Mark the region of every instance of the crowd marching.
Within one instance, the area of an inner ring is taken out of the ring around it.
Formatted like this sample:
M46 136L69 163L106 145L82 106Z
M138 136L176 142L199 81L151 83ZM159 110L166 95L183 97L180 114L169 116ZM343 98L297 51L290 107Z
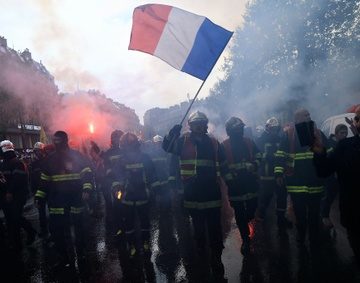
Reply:
M221 208L226 198L233 209L235 218L242 240L241 253L245 256L252 252L252 224L264 222L272 196L276 194L276 213L278 230L283 232L294 227L287 213L290 201L294 212L298 249L320 249L320 227L331 228L333 224L329 216L330 207L338 193L341 223L347 230L348 238L358 264L360 263L360 237L359 233L360 215L357 202L360 198L357 177L360 166L360 107L357 107L350 129L354 135L348 138L348 127L345 123L337 126L334 135L328 138L315 126L313 143L309 146L301 146L295 126L283 127L274 116L266 121L263 133L255 139L244 136L245 123L238 117L232 117L224 124L228 138L220 142L208 132L208 117L198 110L188 117L189 132L182 132L182 125L175 125L164 138L157 135L149 142L141 142L135 134L116 130L111 133L111 147L103 153L93 141L87 155L69 147L69 138L65 131L57 131L53 136L51 146L36 142L31 160L27 166L17 155L10 140L1 140L0 187L0 209L4 212L5 223L0 223L0 239L16 252L21 253L24 244L21 229L26 231L26 245L31 245L39 238L54 245L59 259L57 266L61 268L74 268L74 257L68 250L74 249L78 263L87 258L84 217L89 214L96 214L98 209L96 198L100 197L104 199L107 226L122 247L126 255L123 264L138 257L150 258L152 253L151 244L151 203L158 202L160 214L170 215L174 193L183 205L183 213L190 217L197 256L203 260L206 272L213 282L226 282L222 260L224 238L221 217ZM24 215L23 210L28 197L29 187L39 214L40 231L36 231ZM305 109L299 109L294 114L293 125L311 121L310 113ZM67 239L71 225L74 230L74 246Z

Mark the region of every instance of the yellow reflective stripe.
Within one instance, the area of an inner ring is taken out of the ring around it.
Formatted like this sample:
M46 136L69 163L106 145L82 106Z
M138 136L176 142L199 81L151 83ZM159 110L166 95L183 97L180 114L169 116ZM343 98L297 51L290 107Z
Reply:
M231 201L243 201L255 198L259 195L256 193L248 193L240 196L230 196L229 199Z
M196 171L194 170L180 170L181 175L190 175L191 176L196 175Z
M63 215L64 213L64 208L54 208L50 207L49 209L49 213L52 214Z
M37 189L35 196L36 197L45 198L46 197L46 193L44 191L38 190Z
M222 203L221 204L221 200L218 200L214 201L200 202L188 201L184 201L184 206L185 208L196 209L205 209L221 207Z
M55 175L51 176L51 180L55 182L62 181L79 180L80 178L80 174L76 173L72 174L67 174Z
M313 153L311 152L304 152L302 153L296 153L294 158L295 160L299 160L312 159L313 157Z
M51 180L51 177L43 173L42 172L40 177L42 179L40 180L49 181Z
M246 168L246 164L244 163L231 163L233 164L229 164L229 168L232 169L244 169Z
M152 158L153 163L154 162L161 161L165 161L168 159L164 157L158 157L156 158Z
M83 212L84 211L84 207L72 207L71 205L70 209L70 213L75 214L79 214Z
M286 186L287 189L289 193L319 193L323 192L324 187L322 186L317 187L299 186Z
M86 189L92 189L93 187L91 183L84 183L83 186L84 191Z
M86 173L91 173L92 171L90 167L85 167L80 173L80 175L82 175Z
M282 167L276 166L278 167L274 167L274 173L284 173L284 168Z
M176 180L176 177L174 176L169 176L168 179L168 181L172 181Z
M334 148L332 147L328 149L327 152L328 153L330 153L334 151Z
M107 169L106 171L106 175L109 175L112 171L112 169Z
M128 169L140 169L144 167L143 164L144 163L135 163L133 164L128 164L125 166L127 170Z
M232 180L233 178L232 174L229 173L225 175L224 178L226 180Z
M157 181L151 184L151 186L152 188L160 186L162 184L158 181Z
M115 156L110 156L109 159L111 161L113 161L121 158L121 155L113 155Z
M195 159L191 160L180 160L180 165L195 165L196 161Z
M274 157L285 157L286 155L287 154L283 151L277 150L279 151L276 151L274 155L276 156Z
M273 180L276 178L273 176L260 176L260 180Z
M191 165L202 166L206 166L210 167L219 166L219 163L212 160L196 159L192 159L194 160L180 160L180 165Z
M132 201L122 200L121 202L126 205L133 205L138 206L143 205L148 203L148 200L138 201Z

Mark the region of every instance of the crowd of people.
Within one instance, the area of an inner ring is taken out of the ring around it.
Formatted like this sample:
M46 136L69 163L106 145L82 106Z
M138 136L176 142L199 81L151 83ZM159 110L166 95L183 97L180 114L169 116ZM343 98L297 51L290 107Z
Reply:
M103 153L93 141L86 156L78 151L70 148L68 134L63 131L54 132L53 145L35 144L32 159L28 167L16 156L13 143L7 139L0 143L2 161L0 165L0 209L4 212L6 225L1 224L1 241L6 241L15 252L22 252L21 228L27 232L26 245L32 245L38 236L54 245L59 257L58 268L70 268L74 266L74 259L69 250L72 242L66 241L70 227L74 226L76 259L80 262L86 259L86 236L83 223L86 210L96 214L97 199L101 191L105 204L106 224L126 253L125 262L140 256L151 259L150 204L156 199L162 213L169 213L172 201L169 187L175 187L185 210L191 219L197 255L204 260L204 274L214 282L226 282L221 255L224 249L221 216L221 209L225 195L234 211L235 220L242 239L241 252L245 257L250 253L252 244L251 227L253 222L264 222L272 196L276 195L277 230L285 232L294 226L287 216L289 195L294 212L298 248L316 250L321 247L320 234L321 223L326 229L334 226L328 214L338 191L342 224L347 230L349 240L358 264L360 263L359 211L356 207L359 196L356 177L360 166L360 107L358 107L350 128L355 135L347 139L348 127L344 124L337 125L335 134L327 138L315 126L312 144L304 146L300 143L299 134L295 127L287 127L284 131L276 117L269 118L260 137L253 139L244 136L245 123L238 117L232 117L224 124L228 138L221 142L208 133L208 119L204 113L197 111L188 117L189 132L182 133L182 125L175 125L164 138L156 134L151 142L142 143L135 134L116 130L111 133L111 147ZM39 214L40 231L36 231L22 214L30 186ZM311 121L310 113L305 109L299 109L294 114L294 124L307 123Z

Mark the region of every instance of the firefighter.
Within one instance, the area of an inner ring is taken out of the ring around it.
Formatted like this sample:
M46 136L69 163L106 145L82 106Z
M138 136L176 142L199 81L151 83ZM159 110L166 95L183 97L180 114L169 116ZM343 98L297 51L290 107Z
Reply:
M340 186L339 193L339 203L341 224L346 228L349 241L355 255L358 266L360 266L360 235L359 230L360 218L359 201L360 197L359 184L360 152L360 106L355 109L355 116L353 120L351 129L354 131L354 136L340 141L332 153L327 154L326 149L319 135L316 135L316 141L312 148L315 153L314 156L314 162L317 172L320 177L327 177L336 172Z
M139 254L136 243L136 215L139 219L141 232L142 248L145 256L150 257L151 253L150 246L150 232L149 203L150 195L155 188L159 185L156 176L155 168L153 163L148 155L141 152L138 138L133 133L125 133L120 140L120 145L123 150L123 155L113 172L114 180L112 184L114 195L121 201L122 207L122 215L116 215L116 217L123 217L125 225L125 233L127 244L127 250L130 258L133 259Z
M275 175L278 186L286 186L287 191L290 195L293 205L294 212L296 220L297 235L297 240L300 251L304 249L307 231L309 235L310 247L313 251L317 250L319 246L319 231L320 209L320 203L324 188L324 182L316 176L315 168L312 162L313 155L308 146L301 146L297 132L294 127L289 126L284 136L276 153L276 160L274 170ZM295 124L311 121L310 113L303 108L296 111L294 116ZM317 129L314 130L322 135L325 144L326 137Z
M113 176L112 175L112 171L117 162L119 161L122 155L122 151L120 148L120 139L123 134L122 130L114 130L111 134L111 143L110 147L102 156L104 163L104 167L105 175L103 179L102 186L102 190L105 202L106 214L106 223L109 225L111 222L113 214L117 214L116 210L119 209L116 205L116 200L113 202L111 189ZM118 231L119 226L115 222L116 229L116 233L121 233L121 231Z
M31 192L35 195L40 183L41 169L43 163L46 156L45 149L45 145L40 142L35 142L33 150L34 156L31 163L29 167ZM40 231L40 237L45 239L49 236L46 208L46 200L41 198L37 204L38 211L39 215Z
M85 203L89 198L93 185L92 181L93 177L91 169L87 160L80 152L70 149L68 143L68 136L66 132L62 131L56 131L53 137L53 142L56 150L45 160L42 168L40 188L36 192L36 197L38 202L47 198L49 210L49 219L50 231L57 251L60 257L59 267L73 267L73 260L68 252L68 246L72 249L72 241L67 242L67 237L71 236L71 223L74 227L75 237L75 245L78 262L82 262L85 258L84 253L84 249L85 237L83 227L83 218Z
M261 220L265 218L266 211L273 195L275 193L277 198L276 205L277 222L279 229L286 228L291 228L292 224L285 216L287 205L287 192L284 186L281 187L277 185L274 174L275 154L279 147L281 139L280 134L280 126L279 122L275 117L271 117L266 121L265 130L257 141L257 145L262 153L262 161L259 169L260 177L260 185L261 191L259 201L259 208L256 216Z
M31 245L36 239L36 233L29 221L27 221L23 215L23 209L27 199L28 193L28 174L25 165L18 159L14 150L14 146L12 142L8 140L4 140L0 142L1 156L3 160L0 164L0 209L2 209L4 213L8 230L9 236L12 246L16 251L20 251L22 247L21 233L20 229L21 227L27 232L27 239L26 244Z
M153 144L149 153L150 156L153 162L155 167L158 180L160 184L157 189L156 193L159 199L160 209L161 212L168 212L171 207L171 193L170 189L168 185L169 177L169 154L163 150L161 146L163 141L163 137L159 135L153 136Z
M246 255L249 252L250 244L250 231L249 226L251 221L254 217L257 206L259 185L257 172L259 163L261 160L261 154L258 149L253 140L244 137L244 129L245 125L241 119L236 117L231 117L225 124L227 134L229 138L225 140L222 144L224 148L228 165L233 176L233 180L229 182L228 188L229 190L229 199L235 213L235 217L243 242L241 248L241 252Z
M321 215L323 224L325 228L330 229L334 227L334 226L329 216L330 212L331 206L339 190L339 184L335 175L333 175L326 179L325 194L324 198L322 199L321 206ZM339 141L346 138L348 134L348 127L344 124L338 124L335 128L335 134L330 135L328 142L328 151L329 155L333 150L334 151Z
M211 249L211 265L213 277L220 283L224 278L224 268L221 260L221 256L223 248L221 221L221 192L219 179L222 175L227 182L231 177L227 169L225 155L218 141L207 134L208 124L208 119L204 113L197 111L190 115L188 121L190 132L183 134L180 138L181 125L175 125L164 139L163 144L163 149L180 157L180 170L181 176L184 186L184 207L187 208L192 219L198 254L202 259L203 263L207 257L207 251L209 245ZM207 245L207 237L210 241Z

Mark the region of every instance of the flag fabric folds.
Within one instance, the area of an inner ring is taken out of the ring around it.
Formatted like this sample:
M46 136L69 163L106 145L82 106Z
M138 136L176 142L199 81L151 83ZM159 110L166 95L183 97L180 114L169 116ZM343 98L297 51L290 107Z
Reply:
M215 24L205 17L194 14L172 6L157 4L147 4L135 8L133 15L133 23L130 42L129 49L145 52L155 56L166 62L175 68L198 78L202 80L206 79L231 37L233 33Z

